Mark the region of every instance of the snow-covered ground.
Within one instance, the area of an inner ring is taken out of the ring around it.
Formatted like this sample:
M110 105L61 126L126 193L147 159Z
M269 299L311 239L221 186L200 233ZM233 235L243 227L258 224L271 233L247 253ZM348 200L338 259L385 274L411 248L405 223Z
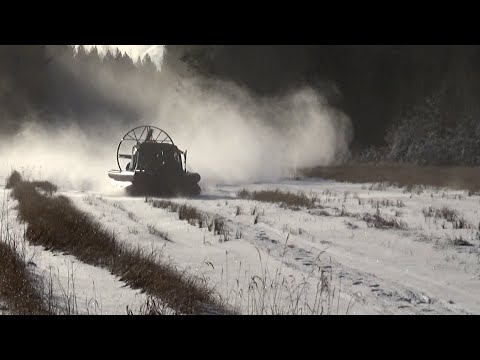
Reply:
M415 188L410 190L366 184L344 184L331 181L315 180L292 181L286 180L277 183L218 185L204 190L203 195L196 199L174 199L178 204L187 203L212 217L219 216L225 219L230 235L228 241L223 241L223 237L178 219L178 214L153 207L142 198L75 192L66 193L81 208L118 234L121 241L160 251L179 268L202 277L223 297L246 313L279 312L302 313L319 313L323 305L323 312L345 314L457 314L480 313L480 271L479 196L460 191ZM274 204L237 199L236 192L243 188L250 190L277 189L295 192L300 191L317 196L317 209L289 210ZM366 221L354 215L374 214L378 211L381 216L404 224L404 229L380 229L368 226ZM434 216L435 210L445 207L457 211L458 218L466 221L462 229L454 229L454 223ZM330 280L331 288L320 286L322 275ZM253 209L261 215L255 225ZM169 242L162 238L159 233L168 233Z
M372 184L350 184L311 179L301 181L285 180L279 182L235 185L221 184L205 189L200 197L195 199L168 199L176 203L192 205L211 219L221 216L229 230L228 238L178 219L178 214L154 207L142 197L130 197L121 192L106 194L91 192L63 191L75 204L118 235L118 239L132 245L159 251L181 271L186 271L203 279L224 299L243 313L416 314L480 314L480 196L463 191L419 187L409 190ZM146 299L137 292L127 288L107 271L83 264L68 256L52 253L40 248L27 246L37 273L60 284L55 291L66 299L64 289L72 289L71 275L74 269L75 289L79 311L85 313L125 313L126 305L135 312ZM235 194L242 188L250 190L281 190L294 192L301 191L318 198L314 209L290 210L276 204L238 199ZM396 221L399 227L383 229L368 226L365 214ZM456 212L455 218L451 220L448 209Z
M17 221L17 212L15 208L17 201L9 197L9 192L5 191L2 201L2 232L1 241L15 242L17 251L35 274L41 278L44 284L45 296L50 297L56 308L55 312L61 314L106 315L127 314L127 310L134 314L138 314L146 300L146 296L138 291L130 288L107 270L96 267L83 263L72 256L45 250L43 247L30 245L24 238L25 225Z

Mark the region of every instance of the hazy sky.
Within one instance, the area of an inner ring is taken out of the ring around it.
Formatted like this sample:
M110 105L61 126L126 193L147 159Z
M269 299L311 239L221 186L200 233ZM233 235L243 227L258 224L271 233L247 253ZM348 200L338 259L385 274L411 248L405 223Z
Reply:
M84 45L88 49L94 46L97 46L100 54L105 54L108 48L113 49L118 48L122 53L126 52L135 62L138 56L142 57L148 53L154 62L160 67L162 61L164 49L164 45Z

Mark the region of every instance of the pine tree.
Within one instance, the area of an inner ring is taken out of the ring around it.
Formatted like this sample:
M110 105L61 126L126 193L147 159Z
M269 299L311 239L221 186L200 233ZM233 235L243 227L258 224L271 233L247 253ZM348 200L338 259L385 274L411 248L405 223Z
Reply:
M114 63L115 59L115 58L110 49L107 49L107 50L103 59L103 64L108 67L109 67Z
M95 45L90 51L88 54L88 61L90 65L97 66L101 64L100 54L99 56L98 48Z
M135 63L136 68L140 70L142 67L142 60L140 56L138 56L137 61Z
M157 68L155 64L152 60L149 54L147 53L144 57L142 63L142 71L147 74L152 74L156 72L157 70Z
M78 45L77 49L76 50L76 54L75 56L78 62L82 64L83 64L87 63L88 59L88 55L84 45Z

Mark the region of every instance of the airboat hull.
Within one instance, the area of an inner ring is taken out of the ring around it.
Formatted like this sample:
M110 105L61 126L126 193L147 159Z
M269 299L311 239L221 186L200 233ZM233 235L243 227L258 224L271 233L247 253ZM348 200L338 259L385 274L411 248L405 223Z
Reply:
M127 171L123 171L113 170L108 172L108 176L112 179L116 181L123 182L131 182L133 183L135 175L135 172Z
M198 184L201 178L199 174L195 173L185 173L180 176L169 176L158 174L150 174L142 172L136 172L112 170L107 174L110 178L116 181L130 184L126 189L129 194L134 195L156 195L160 196L177 195L196 196L200 194L201 190L200 186Z

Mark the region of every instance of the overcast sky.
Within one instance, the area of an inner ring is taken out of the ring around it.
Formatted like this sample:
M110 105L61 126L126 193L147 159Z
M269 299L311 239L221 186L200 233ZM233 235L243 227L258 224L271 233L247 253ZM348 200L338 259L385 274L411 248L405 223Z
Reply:
M135 62L138 56L142 57L148 53L154 62L160 67L162 61L164 49L164 45L84 45L88 49L94 46L97 46L98 50L101 55L105 54L108 49L113 49L118 48L122 53L126 52Z

